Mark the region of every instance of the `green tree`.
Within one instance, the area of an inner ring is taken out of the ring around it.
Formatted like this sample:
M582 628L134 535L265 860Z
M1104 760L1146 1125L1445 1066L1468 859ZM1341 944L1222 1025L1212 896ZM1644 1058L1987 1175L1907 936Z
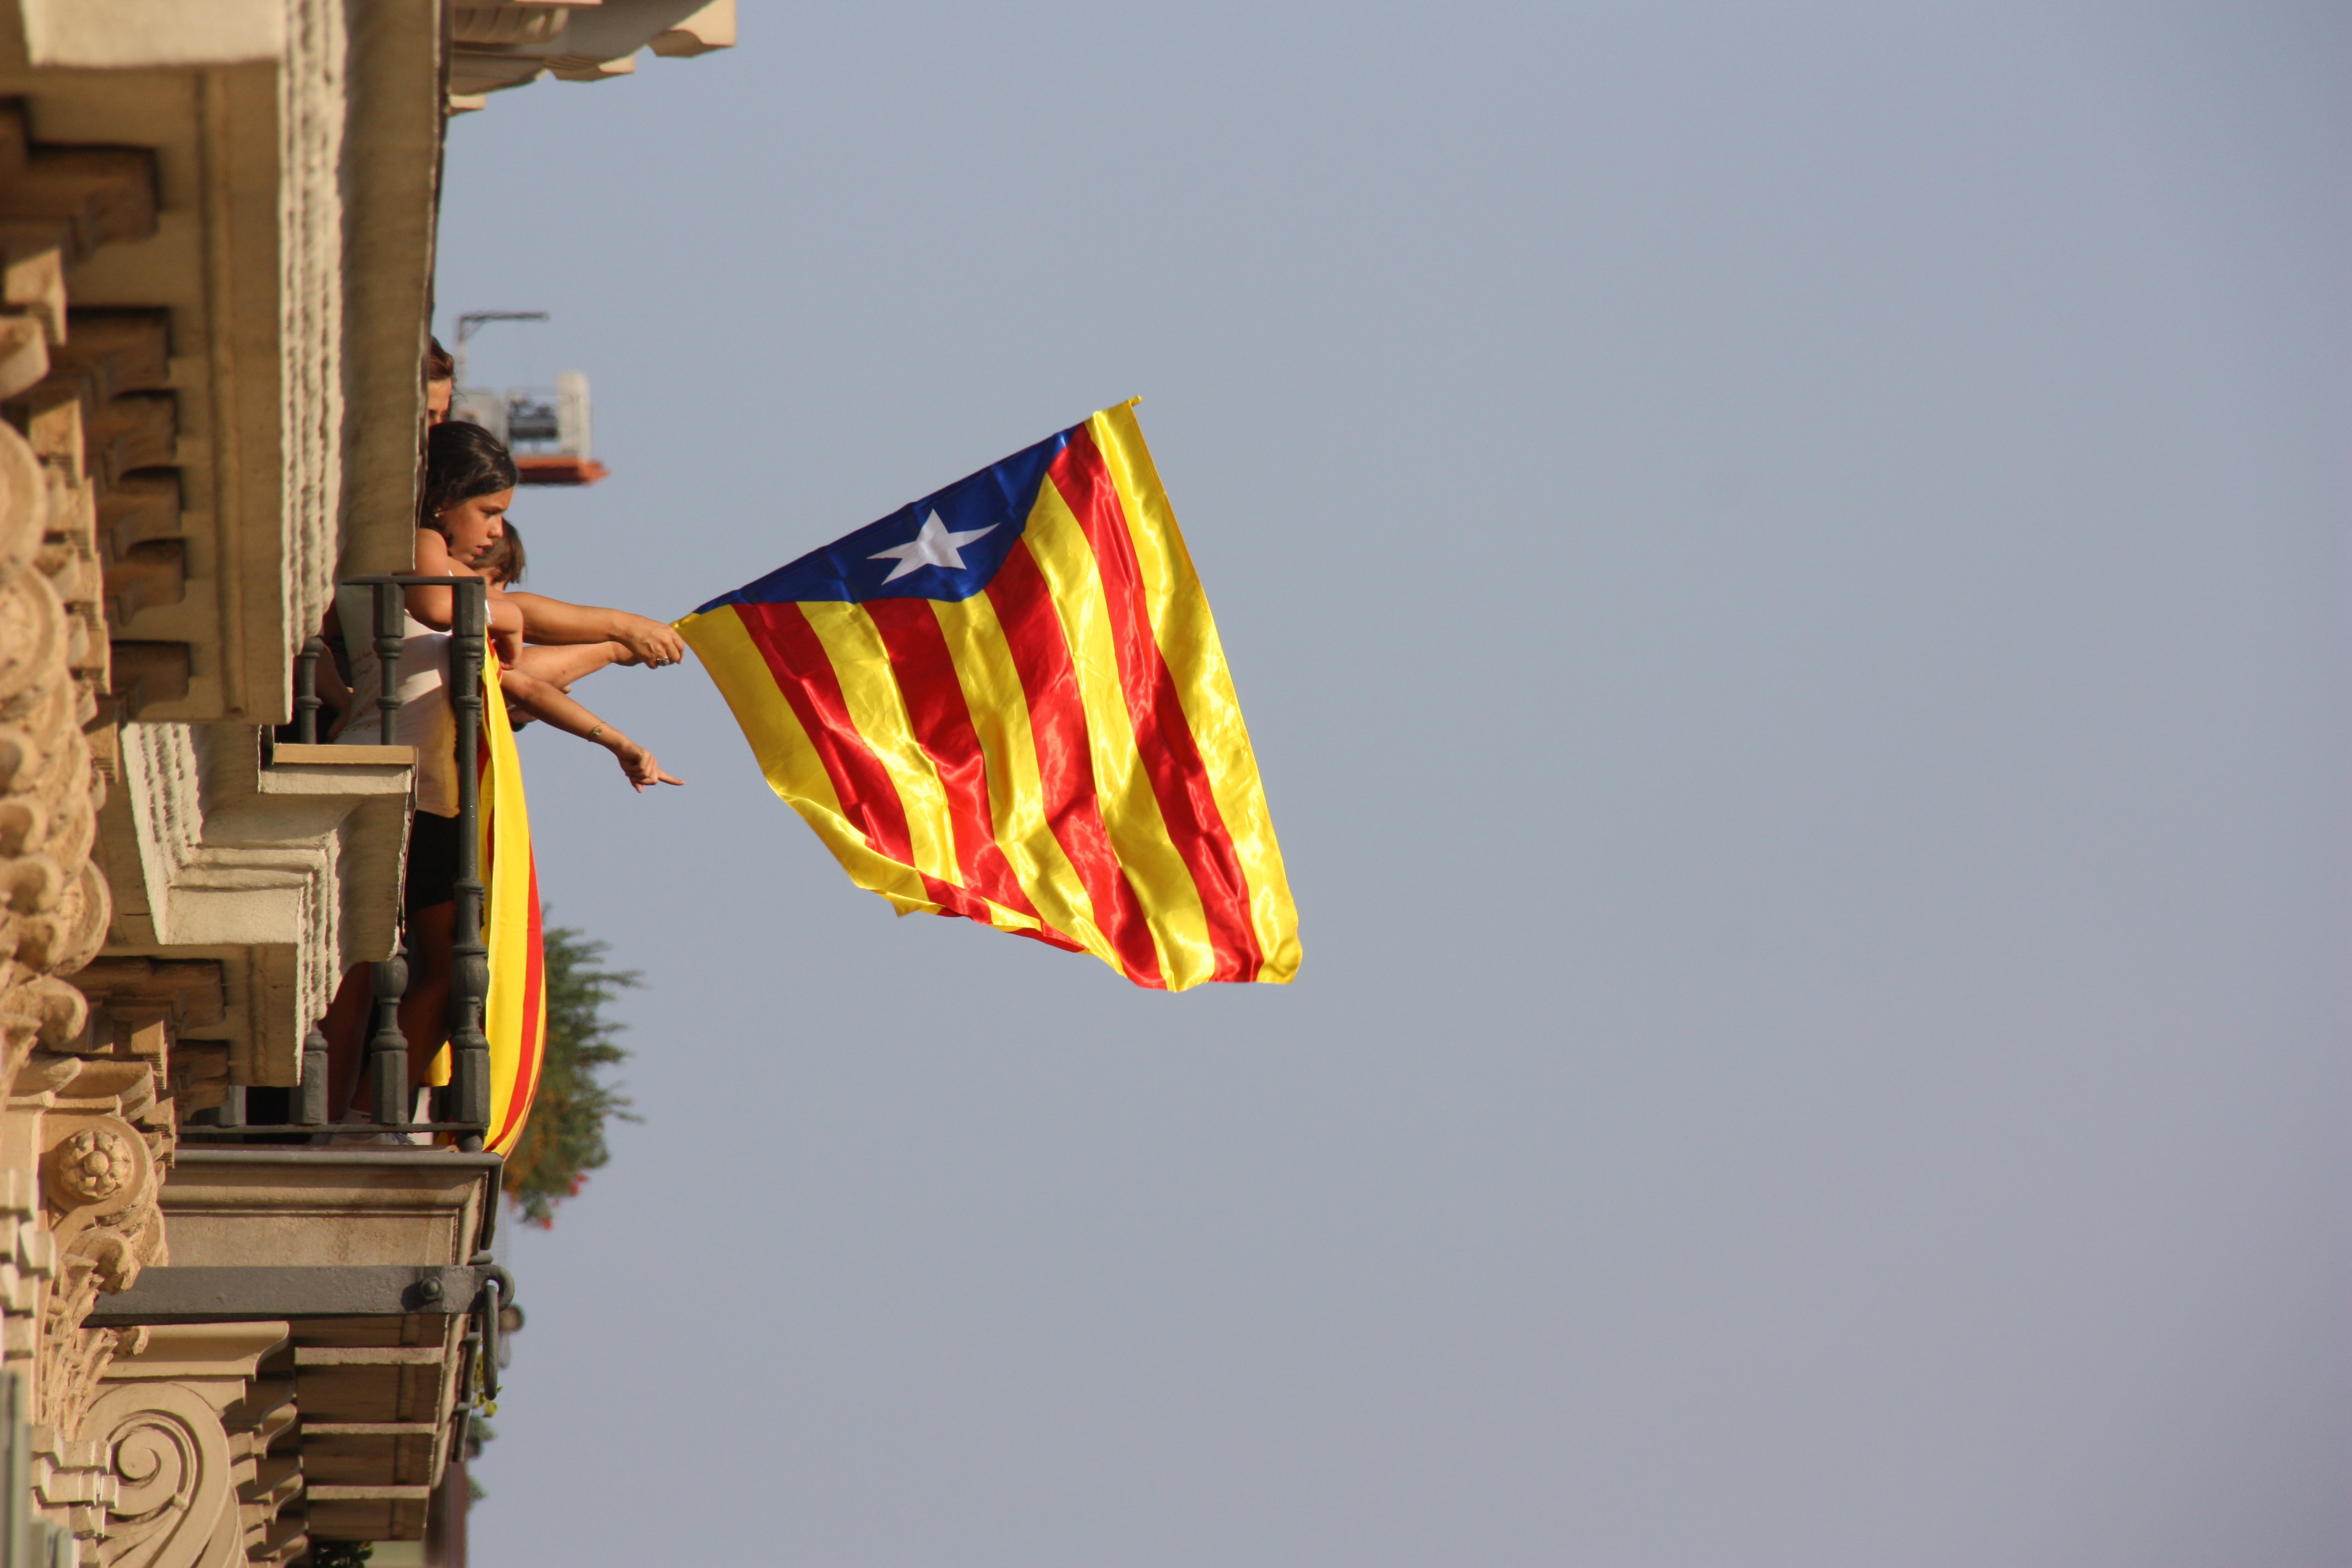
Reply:
M555 1205L578 1194L589 1173L608 1163L607 1120L638 1121L628 1110L631 1101L603 1076L629 1055L614 1039L625 1026L605 1016L604 1007L624 990L640 985L638 973L601 967L608 945L572 929L555 928L544 931L544 979L547 1017L544 1057L540 1082L526 1128L505 1165L504 1189L525 1221L551 1227Z

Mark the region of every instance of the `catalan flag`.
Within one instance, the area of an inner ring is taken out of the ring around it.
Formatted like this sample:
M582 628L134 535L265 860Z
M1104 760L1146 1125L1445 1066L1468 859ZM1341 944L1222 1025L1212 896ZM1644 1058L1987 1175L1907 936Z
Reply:
M486 890L481 919L489 980L481 1025L489 1047L490 1110L485 1149L502 1155L509 1153L523 1131L543 1065L545 1025L544 959L541 902L519 752L499 679L499 665L495 652L486 650L483 673L484 708L478 749L479 825L478 866ZM451 1081L452 1049L446 1040L426 1068L426 1082L444 1087Z
M1299 964L1296 915L1250 742L1205 597L1129 404L1107 410L704 605L677 624L726 698L773 789L812 826L856 882L907 911L957 915L1101 958L1139 985L1179 991L1204 982L1288 982Z
M489 976L482 1025L489 1046L490 1113L485 1148L504 1156L521 1137L543 1065L546 1016L541 909L520 755L499 680L496 654L486 659L480 801L480 868L485 889L484 938Z

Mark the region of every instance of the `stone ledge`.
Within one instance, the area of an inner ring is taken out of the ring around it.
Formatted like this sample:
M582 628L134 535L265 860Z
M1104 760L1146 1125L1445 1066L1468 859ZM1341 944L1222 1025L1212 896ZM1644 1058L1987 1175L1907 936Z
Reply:
M347 1366L436 1365L445 1359L441 1347L434 1345L414 1346L297 1346L296 1363L297 1366Z
M160 1197L173 1240L173 1263L184 1266L465 1265L488 1242L502 1163L497 1156L425 1149L183 1149Z

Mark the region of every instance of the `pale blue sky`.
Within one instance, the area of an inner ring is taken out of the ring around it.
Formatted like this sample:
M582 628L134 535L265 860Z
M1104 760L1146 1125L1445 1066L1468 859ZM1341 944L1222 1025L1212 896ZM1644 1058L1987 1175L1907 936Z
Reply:
M599 86L534 85L452 130L440 309L546 308L554 322L479 340L488 378L590 372L608 483L521 504L541 590L669 616L1132 393L1220 619L1298 896L1307 963L1297 986L1150 994L1094 963L943 920L894 921L771 795L700 671L613 672L580 692L693 783L638 800L604 756L553 735L527 742L542 868L555 910L642 970L627 1078L646 1117L555 1229L513 1247L527 1308L475 1529L487 1568L709 1561L830 1568L2316 1566L2352 1561L2352 1022L2346 437L2352 406L2352 13L2324 5L793 7L746 0L740 48Z

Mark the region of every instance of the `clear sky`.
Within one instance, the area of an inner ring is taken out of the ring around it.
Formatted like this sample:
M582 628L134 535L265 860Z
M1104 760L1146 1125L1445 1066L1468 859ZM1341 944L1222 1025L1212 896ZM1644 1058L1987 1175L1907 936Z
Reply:
M713 1562L833 1568L2312 1566L2352 1562L2352 918L2346 440L2352 413L2352 11L2323 5L793 6L747 0L737 51L499 96L451 133L439 308L551 310L478 340L488 381L590 373L608 483L520 505L541 591L671 616L1132 393L1220 620L1298 898L1306 963L1297 985L1145 994L1096 963L942 919L894 920L770 793L701 671L612 671L579 691L692 782L640 800L604 754L548 733L525 743L552 910L638 970L627 1078L645 1118L554 1228L511 1246L527 1310L474 1521L488 1568Z

